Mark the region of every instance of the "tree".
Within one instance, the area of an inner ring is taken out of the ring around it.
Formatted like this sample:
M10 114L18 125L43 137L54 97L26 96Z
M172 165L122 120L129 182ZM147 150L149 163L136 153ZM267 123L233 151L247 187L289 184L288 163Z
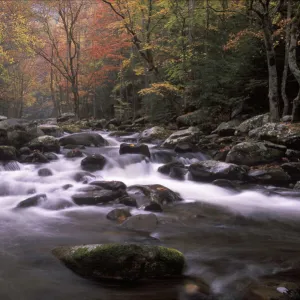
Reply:
M255 13L260 23L261 27L263 31L267 61L269 79L269 93L268 93L270 113L270 119L273 121L279 121L280 117L279 110L279 104L280 96L279 98L278 75L276 65L276 54L274 48L273 25L273 20L282 4L283 0L278 0L274 8L270 0L250 0L249 6L249 10Z

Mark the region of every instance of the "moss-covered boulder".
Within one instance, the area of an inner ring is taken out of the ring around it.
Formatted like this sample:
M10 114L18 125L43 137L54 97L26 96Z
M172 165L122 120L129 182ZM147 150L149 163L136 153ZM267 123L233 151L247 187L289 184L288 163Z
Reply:
M55 137L60 137L64 135L63 129L56 125L44 124L38 126L38 128L45 134L43 135L47 135Z
M45 135L36 138L30 141L27 145L31 150L38 150L44 152L53 152L51 151L58 153L60 152L60 146L58 140L52 136Z
M239 135L247 135L249 131L250 131L256 128L260 127L269 122L270 118L269 114L261 114L263 115L258 115L246 120L239 125L236 130L236 134Z
M16 160L16 149L14 147L10 146L0 146L0 160L3 161L12 160Z
M98 281L108 280L125 281L134 281L146 279L153 279L176 278L181 277L183 273L185 263L183 254L177 250L160 246L141 245L131 244L97 244L95 245L88 245L59 247L53 250L53 254L69 268L76 273L86 278Z
M73 124L63 124L60 126L63 130L63 131L71 134L76 133L80 133L81 131L81 127L79 125Z

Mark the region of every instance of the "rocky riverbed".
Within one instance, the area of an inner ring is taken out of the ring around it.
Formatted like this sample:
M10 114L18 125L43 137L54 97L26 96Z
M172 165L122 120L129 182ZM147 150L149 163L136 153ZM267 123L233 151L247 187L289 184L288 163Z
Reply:
M268 123L267 116L256 117L241 123L224 124L210 135L204 135L197 126L177 129L146 125L144 120L126 125L110 121L74 121L66 116L61 120L48 120L46 124L11 119L0 121L1 199L1 250L0 255L2 270L0 285L0 295L2 299L139 299L241 299L295 299L300 282L300 259L298 253L300 242L300 204L298 148L298 126L287 123L275 124ZM53 248L89 244L117 244L115 243L170 247L181 251L185 258L184 278L150 282L128 287L107 283L95 283L79 276L63 266L52 254ZM71 132L83 130L79 135ZM285 293L286 289L290 291L290 296Z

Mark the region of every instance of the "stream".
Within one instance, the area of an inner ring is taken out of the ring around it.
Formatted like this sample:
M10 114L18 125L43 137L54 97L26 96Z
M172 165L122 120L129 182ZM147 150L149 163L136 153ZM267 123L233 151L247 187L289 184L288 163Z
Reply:
M28 164L18 164L7 171L1 168L0 195L1 200L0 219L0 299L7 300L119 300L147 299L152 300L170 300L181 299L181 284L174 283L145 286L141 285L135 288L120 288L94 283L78 276L65 267L51 254L51 250L57 246L117 242L139 242L163 245L175 248L183 252L187 261L186 275L202 278L209 285L214 293L233 296L225 299L239 299L238 294L249 282L261 276L287 270L294 265L300 266L300 201L295 197L270 196L254 190L248 190L237 194L223 188L212 185L193 182L188 180L178 181L156 172L158 168L176 154L168 150L157 150L150 145L152 161L141 160L137 155L118 155L120 142L101 131L102 136L108 140L110 146L99 148L86 148L83 152L102 154L108 158L109 164L105 169L94 173L98 180L115 180L124 182L128 186L135 184L161 184L180 194L184 201L169 207L162 213L156 213L160 223L155 231L150 234L135 231L121 230L119 225L106 219L106 214L112 210L112 206L75 206L70 197L87 184L74 181L74 175L81 170L80 163L82 158L68 159L59 153L59 160L40 165ZM17 204L34 192L47 194L47 201L38 207L15 210ZM200 153L178 157L186 164L206 158ZM37 171L42 168L49 168L54 176L40 177ZM149 213L132 208L131 214ZM66 190L61 187L72 183L72 187Z

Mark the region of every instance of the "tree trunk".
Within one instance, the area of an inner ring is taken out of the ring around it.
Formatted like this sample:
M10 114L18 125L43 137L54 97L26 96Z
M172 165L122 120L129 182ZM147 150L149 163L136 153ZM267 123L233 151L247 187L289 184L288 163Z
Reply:
M298 30L298 25L296 21L294 20L291 27L291 35L289 53L289 65L290 69L297 81L300 88L300 70L297 64L296 50L297 46L297 38L299 33ZM299 122L300 120L300 89L297 96L293 101L292 122Z
M289 65L289 56L290 38L291 24L290 26L291 14L291 0L286 0L287 8L287 15L286 19L287 21L286 28L285 49L284 69L283 72L281 86L281 94L283 101L284 104L282 116L288 115L289 111L289 100L286 93L286 88L287 80Z
M79 96L78 87L75 81L73 81L72 84L72 91L74 99L74 111L75 117L79 119L80 118L79 109Z
M275 122L279 121L280 117L279 112L279 102L278 81L278 77L276 65L276 56L275 51L273 47L272 28L272 24L268 16L265 16L263 23L263 31L267 57L269 86L269 91L268 95L269 101L270 117L271 121Z

